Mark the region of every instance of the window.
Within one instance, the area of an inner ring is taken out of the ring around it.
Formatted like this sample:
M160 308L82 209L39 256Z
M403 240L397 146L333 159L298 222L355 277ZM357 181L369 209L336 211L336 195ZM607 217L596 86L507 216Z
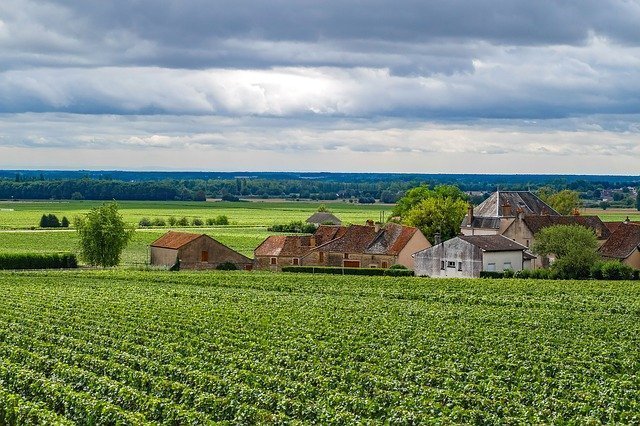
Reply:
M450 268L455 268L456 266L456 262L454 261L448 261L447 263L447 267Z
M441 261L441 270L444 270L445 268L445 262L443 261Z
M529 247L530 245L530 241L528 238L526 241L526 247Z
M292 260L292 264L297 266L298 264L299 266L299 258L293 258Z
M462 262L458 262L458 271L462 271Z
M369 264L369 268L376 268L379 266L376 264Z
M488 263L487 266L487 271L496 271L496 264L494 263Z
M360 266L360 261L356 260L344 260L343 263L343 267L359 268Z
M201 262L208 262L209 257L208 255L208 251L202 251L201 254Z
M381 267L384 268L388 268L388 263L385 261L384 260L381 264Z
M510 262L504 262L503 267L504 270L510 269L509 270L513 269L512 267L512 263Z
M324 262L324 252L319 252L319 262L322 262L320 263Z
M348 259L349 258L349 254L348 253L344 253L344 259Z
M277 258L275 257L271 257L270 260L270 264L273 265L277 265Z

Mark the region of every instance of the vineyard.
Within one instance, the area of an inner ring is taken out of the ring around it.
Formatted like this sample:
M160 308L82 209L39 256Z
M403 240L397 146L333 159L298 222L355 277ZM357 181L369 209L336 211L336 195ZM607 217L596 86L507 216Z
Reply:
M569 421L575 423L640 423L640 284L629 282L555 282L512 280L433 280L412 278L316 276L302 274L133 272L111 271L0 273L0 414L1 424L128 424L383 423L414 424L431 422L494 423L543 423Z

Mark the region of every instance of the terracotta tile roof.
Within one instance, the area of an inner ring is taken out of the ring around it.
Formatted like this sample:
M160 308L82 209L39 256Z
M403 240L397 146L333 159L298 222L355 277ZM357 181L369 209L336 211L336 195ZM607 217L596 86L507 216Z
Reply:
M328 242L339 237L343 236L347 229L347 226L325 225L320 225L317 229L313 236L316 238L316 245L320 245Z
M417 228L405 226L393 223L388 223L369 245L365 251L365 253L369 254L398 255L418 230Z
M553 215L560 215L556 211L531 192L527 191L496 191L489 198L474 208L474 216L483 217L515 217L520 208L526 215L540 215L544 214Z
M619 221L613 222L605 221L607 222L603 222L607 227L611 233L615 232L617 229L623 222ZM628 222L630 221L626 221L624 222L629 223L640 224L640 222L634 221Z
M308 223L321 224L325 224L329 223L335 225L341 225L341 221L334 215L328 212L316 212L305 221Z
M636 250L640 250L640 224L636 223L621 223L604 244L599 249L600 254L605 257L620 259L625 259L631 255Z
M352 225L346 228L346 229L341 237L319 246L315 250L326 252L353 253L363 253L366 249L373 241L378 233L376 231L374 226Z
M497 251L507 251L526 250L528 248L502 235L474 235L472 236L461 236L457 237L474 245L480 248L484 251L492 252Z
M301 257L311 249L311 236L307 235L301 235L289 236L278 235L274 236L271 236L266 239L255 249L254 254L256 256L269 256L276 257L280 256L291 257Z
M182 232L169 231L158 239L151 243L151 247L155 247L173 249L178 249L192 241L193 241L205 235L206 234L198 234Z
M525 216L523 220L534 235L544 228L555 225L580 225L585 227L594 231L598 239L608 239L611 234L611 232L598 216L558 216L536 215L532 215L528 216Z

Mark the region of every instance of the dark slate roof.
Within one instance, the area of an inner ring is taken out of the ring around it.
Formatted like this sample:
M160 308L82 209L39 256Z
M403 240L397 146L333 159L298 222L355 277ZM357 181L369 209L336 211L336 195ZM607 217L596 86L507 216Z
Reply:
M636 223L621 223L604 244L600 247L599 252L605 257L620 259L625 259L631 255L636 250L640 250L640 224Z
M372 242L378 234L373 226L353 225L349 226L341 237L317 247L316 250L326 252L355 253L363 253Z
M520 209L527 215L541 215L545 214L552 215L560 215L556 211L530 191L496 191L489 198L474 208L474 216L483 217L515 217Z
M369 245L365 251L366 254L376 254L391 255L395 256L399 254L418 230L417 228L405 226L393 223L388 223Z
M182 232L169 231L158 239L151 243L151 247L165 248L172 249L178 249L187 244L205 235L206 234L198 234Z
M474 215L474 217L471 226L475 228L494 229L500 229L500 217L478 217ZM465 216L461 225L461 227L465 227L469 226L468 221L468 216Z
M316 212L306 220L307 223L320 224L327 224L329 223L335 225L341 225L341 221L334 215L328 212Z
M534 235L544 228L555 225L580 225L592 230L599 239L608 239L611 234L610 230L602 221L598 216L559 216L537 215L533 215L529 216L526 216L522 219Z
M276 257L280 256L291 257L300 257L309 252L311 248L311 236L307 235L299 235L291 236L278 235L274 236L271 236L264 240L254 251L254 256L271 256Z
M506 251L527 250L527 247L501 235L474 235L472 236L459 236L459 238L470 243L471 244L480 248L484 251L492 252L499 251Z

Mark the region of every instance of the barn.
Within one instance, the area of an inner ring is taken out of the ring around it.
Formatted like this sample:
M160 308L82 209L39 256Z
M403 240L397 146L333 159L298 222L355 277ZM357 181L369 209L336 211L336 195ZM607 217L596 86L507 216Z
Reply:
M173 266L179 261L180 269L216 269L220 264L231 263L241 270L248 270L252 268L253 260L224 245L206 234L199 234L170 231L153 242L150 247L151 257L150 261L151 265L164 266Z

